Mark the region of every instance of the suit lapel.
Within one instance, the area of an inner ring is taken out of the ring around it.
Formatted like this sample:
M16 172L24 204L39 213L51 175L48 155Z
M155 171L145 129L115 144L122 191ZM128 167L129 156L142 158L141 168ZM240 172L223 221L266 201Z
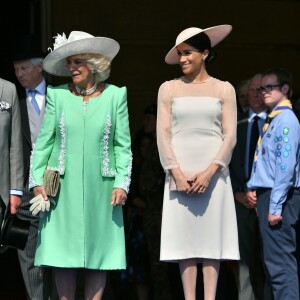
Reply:
M30 128L28 115L28 111L27 106L25 89L23 88L20 92L19 90L20 98L20 110L22 122L22 131L25 138L30 148L32 147L31 138Z
M237 154L239 158L240 162L240 165L243 169L243 177L245 177L245 170L244 172L245 164L245 151L246 147L247 137L248 121L240 124L239 128L238 126L237 138L239 141L238 146L239 144L239 150Z
M239 138L241 139L243 147L245 147L247 138L247 132L248 126L248 122L246 122L242 124L241 127L241 136Z

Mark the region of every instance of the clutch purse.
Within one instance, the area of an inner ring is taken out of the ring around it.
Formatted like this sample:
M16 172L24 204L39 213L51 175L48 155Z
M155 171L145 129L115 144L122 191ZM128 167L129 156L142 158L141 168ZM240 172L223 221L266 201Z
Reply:
M8 211L1 225L0 249L0 253L4 252L8 247L16 248L17 249L24 250L28 238L31 221L19 219L16 215L11 215Z
M51 197L55 197L58 191L60 178L60 173L57 171L49 169L46 169L44 173L44 177L43 179L45 190L47 195Z

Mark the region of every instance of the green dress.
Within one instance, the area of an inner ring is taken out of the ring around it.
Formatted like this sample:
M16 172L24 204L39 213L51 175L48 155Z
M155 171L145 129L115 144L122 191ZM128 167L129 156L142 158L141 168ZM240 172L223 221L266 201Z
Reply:
M59 87L48 87L46 112L41 131L33 151L30 178L31 187L42 184L42 175L46 167L59 170L61 174L59 194L55 197L56 205L51 205L51 209L40 220L35 265L40 266L49 266L108 270L126 268L122 206L111 206L111 195L114 187L123 188L127 193L130 181L131 161L130 140L126 94L126 89L107 84L101 96L90 98L87 106L83 108L83 99L70 93L66 84Z

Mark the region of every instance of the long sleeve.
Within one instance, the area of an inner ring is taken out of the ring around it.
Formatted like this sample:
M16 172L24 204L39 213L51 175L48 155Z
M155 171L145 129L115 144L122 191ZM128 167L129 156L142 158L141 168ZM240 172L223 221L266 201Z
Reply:
M123 189L128 193L131 178L132 160L131 147L131 143L129 125L128 115L127 100L127 95L126 88L120 88L119 102L116 114L116 124L113 144L116 163L116 175L114 187L119 187Z
M278 214L282 212L282 206L286 199L289 191L291 187L299 185L299 168L299 143L300 129L298 121L292 112L287 112L285 118L278 117L278 122L276 125L275 136L272 142L273 146L273 151L276 161L273 167L274 173L274 183L270 198L270 208L269 210L270 214ZM275 138L277 137L283 137L281 138Z
M23 190L23 157L22 146L21 123L21 119L20 114L19 103L17 93L15 87L13 90L12 119L11 122L11 129L10 152L10 189L15 190Z
M232 85L225 81L223 101L222 104L222 119L221 119L223 134L223 141L222 145L214 159L213 162L218 164L225 168L229 165L234 147L236 143L236 137L237 117L236 98L235 91Z
M179 165L176 159L171 143L171 100L170 91L168 86L169 84L167 81L160 86L158 93L158 101L157 124L157 141L160 159L162 165L165 170L174 168L179 167Z
M43 122L41 129L32 153L30 169L29 180L29 187L31 188L39 185L43 185L43 175L47 165L51 152L53 148L56 131L56 125L55 100L52 95L51 87L48 87L47 96L47 104Z

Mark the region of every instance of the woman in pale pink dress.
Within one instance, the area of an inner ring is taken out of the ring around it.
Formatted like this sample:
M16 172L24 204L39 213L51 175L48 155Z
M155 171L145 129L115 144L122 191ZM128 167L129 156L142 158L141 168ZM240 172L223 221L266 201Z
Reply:
M157 137L161 162L166 174L162 227L160 260L179 263L185 298L187 300L196 300L196 291L197 263L202 263L205 300L211 300L215 299L219 270L220 260L239 260L239 251L235 208L228 168L232 153L236 140L236 99L234 89L230 83L213 78L207 73L206 63L215 59L211 49L228 35L232 28L230 25L221 25L205 29L195 28L189 28L183 31L178 35L175 45L167 54L165 60L169 64L179 64L184 76L163 83L160 87L158 95L158 110Z

